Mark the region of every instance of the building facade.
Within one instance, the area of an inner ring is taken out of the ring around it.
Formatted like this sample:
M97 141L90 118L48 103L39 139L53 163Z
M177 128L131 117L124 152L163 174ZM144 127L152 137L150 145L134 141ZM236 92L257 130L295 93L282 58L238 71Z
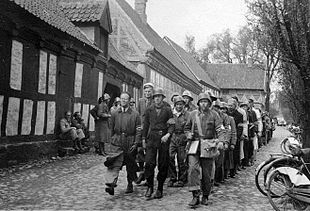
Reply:
M0 79L0 167L8 166L11 162L15 163L46 156L57 155L57 136L59 129L59 121L64 115L65 111L80 111L90 131L94 131L94 122L88 112L96 105L98 98L107 89L109 81L121 89L126 82L129 90L135 90L139 93L143 78L130 70L126 64L117 57L117 52L110 56L108 52L108 43L109 25L98 26L102 33L99 37L101 45L92 41L77 27L67 18L56 0L46 1L37 0L27 1L18 1L2 0L0 4ZM104 18L110 18L107 9Z
M186 89L190 90L193 94L195 98L201 92L201 88L197 80L182 63L176 56L171 47L148 25L145 12L146 0L137 0L135 3L135 10L124 0L116 0L110 2L111 14L113 30L110 36L111 40L119 52L130 62L136 66L136 72L144 78L144 82L152 82L157 87L163 88L168 98L174 92L182 92Z
M219 86L221 90L220 97L226 99L233 96L237 96L240 102L248 102L249 99L253 99L257 104L265 105L265 72L263 68L257 65L241 64L207 64L203 66L205 70L211 77Z

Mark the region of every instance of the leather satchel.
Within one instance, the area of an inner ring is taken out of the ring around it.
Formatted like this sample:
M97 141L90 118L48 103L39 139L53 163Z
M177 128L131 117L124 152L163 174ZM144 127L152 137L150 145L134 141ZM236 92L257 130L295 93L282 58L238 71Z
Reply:
M219 156L220 153L218 149L218 140L216 139L200 139L200 157L205 158L213 158ZM198 116L198 114L196 114L196 122L198 130L200 137L203 137L203 135L200 120Z

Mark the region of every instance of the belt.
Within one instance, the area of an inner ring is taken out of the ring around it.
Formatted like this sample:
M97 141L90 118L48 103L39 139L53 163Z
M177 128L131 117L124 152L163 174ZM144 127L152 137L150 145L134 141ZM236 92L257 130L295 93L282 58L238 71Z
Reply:
M174 131L174 134L178 135L183 134L184 134L184 131Z
M121 133L115 133L120 136L126 136L124 137L130 136L134 136L134 134L130 134L123 132Z

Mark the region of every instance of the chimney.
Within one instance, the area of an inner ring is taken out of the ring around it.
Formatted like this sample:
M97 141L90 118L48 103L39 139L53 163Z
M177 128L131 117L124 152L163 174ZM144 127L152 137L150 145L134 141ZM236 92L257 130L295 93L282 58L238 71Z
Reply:
M135 0L135 11L137 12L144 23L147 23L146 7L147 0Z

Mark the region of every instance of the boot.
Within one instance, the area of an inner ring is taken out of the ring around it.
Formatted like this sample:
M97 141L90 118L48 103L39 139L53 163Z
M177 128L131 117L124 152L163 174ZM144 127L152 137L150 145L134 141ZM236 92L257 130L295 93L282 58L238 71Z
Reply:
M152 198L155 199L159 199L163 197L163 191L159 190L157 190L153 196Z
M192 193L193 197L191 201L188 205L191 207L195 207L195 206L199 205L199 195L198 191L192 191Z
M114 195L114 188L117 187L117 179L116 177L112 183L105 183L107 187L106 186L105 191L111 195Z
M152 195L154 190L153 191L153 187L150 186L149 185L145 194L145 197L149 199L149 197L150 199Z
M133 193L133 184L130 182L129 182L126 189L125 194Z
M144 172L140 173L140 174L136 181L134 182L137 184L141 184L141 183L144 179L145 181Z
M201 203L203 205L207 206L209 204L208 197L206 196L202 196Z

